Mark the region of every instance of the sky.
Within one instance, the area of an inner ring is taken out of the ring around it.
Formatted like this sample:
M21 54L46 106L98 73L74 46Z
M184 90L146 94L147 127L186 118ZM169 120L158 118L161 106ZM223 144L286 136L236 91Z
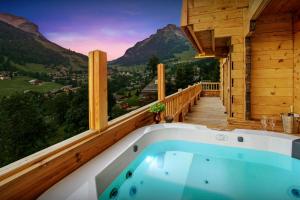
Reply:
M133 46L137 42L142 40L148 37L158 29L170 24L174 24L179 25L181 10L181 0L0 0L0 13L8 13L24 17L38 25L42 34L52 41L64 47L87 55L89 51L97 49L107 52L109 61L123 55L128 48Z

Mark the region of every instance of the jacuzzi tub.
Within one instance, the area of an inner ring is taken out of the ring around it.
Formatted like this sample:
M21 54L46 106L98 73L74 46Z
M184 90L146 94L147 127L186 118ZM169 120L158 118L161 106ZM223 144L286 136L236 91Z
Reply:
M99 197L131 162L145 149L153 144L166 141L183 141L187 142L217 145L224 147L229 147L274 153L286 157L291 157L293 140L294 141L298 138L293 136L263 131L246 130L224 131L218 131L209 129L203 126L179 123L173 123L171 124L164 124L147 126L137 130L127 136L111 147L59 182L39 197L40 200L66 199L70 200L77 199L98 199ZM282 166L280 162L274 162L277 167L285 167L290 168L293 163L289 163ZM292 186L298 189L298 185ZM294 162L294 158L291 162Z

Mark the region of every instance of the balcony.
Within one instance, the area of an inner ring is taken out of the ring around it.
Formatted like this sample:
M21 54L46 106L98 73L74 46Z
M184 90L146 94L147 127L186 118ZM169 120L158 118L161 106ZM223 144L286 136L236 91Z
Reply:
M252 63L247 62L252 55L243 51L248 48L245 37L251 29L250 22L254 15L258 18L258 11L261 12L270 1L251 1L251 5L246 1L219 1L226 5L220 6L207 0L199 1L192 1L184 0L183 13L183 28L201 56L216 56L222 58L220 63L221 75L221 83L196 83L169 96L165 96L165 67L162 63L157 66L158 76L158 101L111 121L107 121L107 66L106 53L99 51L92 51L89 56L89 121L90 130L9 165L0 170L0 199L35 199L50 188L50 193L55 194L55 189L66 185L68 180L78 180L73 177L80 173L84 179L79 183L74 181L64 189L74 193L82 187L86 191L92 190L93 198L98 199L99 193L105 190L101 186L107 176L111 181L138 155L132 154L152 143L162 140L159 136L165 139L214 144L244 149L252 149L267 152L260 160L264 167L271 165L280 170L284 167L291 169L299 169L298 160L292 160L291 156L300 159L299 137L274 132L282 132L282 125L278 122L273 131L233 130L238 128L255 129L262 129L259 118L265 114L276 115L279 121L279 111L288 112L289 106L286 102L292 102L294 107L299 111L298 88L279 89L273 86L273 76L285 87L287 77L281 78L281 72L265 70L271 81L264 82L264 76L259 71L260 56ZM153 126L153 116L149 111L149 107L158 102L166 104L166 109L162 116L171 116L176 123ZM228 152L227 156L234 161L246 162L242 160L254 157L250 152L244 154L233 152ZM228 28L221 27L230 24L225 22L221 23L213 19L216 13L223 14L218 16L223 20L230 20L229 16L237 16L233 23L238 21L238 27ZM232 179L236 178L230 168L218 169L223 172L224 183L230 183ZM258 81L251 85L258 95L249 91L251 79L249 70L256 61L257 69L253 73ZM284 185L283 194L300 194L299 188L291 188ZM298 171L287 178L295 185L299 184ZM196 13L201 13L201 20L213 20L206 23L198 23ZM270 96L275 98L275 104L269 105L265 99L270 100ZM243 20L244 8L248 13L245 25ZM278 66L284 68L283 59L279 57ZM202 185L209 187L209 180L202 180ZM150 163L155 159L151 157L146 157L145 162ZM273 48L272 45L255 49L257 50ZM118 193L112 188L111 193L112 198ZM263 40L264 34L259 34L256 39ZM98 174L98 167L103 170L104 175ZM295 77L294 84L299 86L299 80ZM191 143L185 143L184 147L193 147ZM266 161L270 156L273 160L271 164ZM132 187L131 194L135 194L137 190ZM114 175L108 176L110 167ZM290 95L286 97L277 96L281 94ZM164 171L164 178L168 175L168 171ZM211 150L208 154L213 152L214 148L206 147ZM246 175L242 169L239 175ZM202 170L207 173L209 167ZM299 62L292 60L291 63L296 62L298 67ZM88 174L88 181L83 177ZM205 163L211 162L207 157ZM228 189L234 191L236 186ZM263 63L269 68L273 66ZM133 176L129 173L125 175L129 177ZM274 180L269 175L268 180ZM212 25L217 26L213 31ZM194 167L195 172L200 168ZM252 179L247 176L244 180ZM296 101L289 101L292 97ZM103 157L108 159L100 161ZM191 174L190 181L194 178ZM216 157L220 155L211 154ZM121 160L117 158L124 156ZM294 79L294 75L289 78ZM161 161L161 157L156 158ZM188 165L185 169L190 169ZM89 174L90 170L95 170Z

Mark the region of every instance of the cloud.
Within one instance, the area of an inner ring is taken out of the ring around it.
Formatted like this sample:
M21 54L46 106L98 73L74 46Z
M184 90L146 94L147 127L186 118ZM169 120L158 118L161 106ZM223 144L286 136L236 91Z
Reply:
M108 36L112 37L119 36L120 36L120 31L115 29L107 28L102 28L100 32L105 35Z
M139 35L137 34L139 33L134 30L129 30L131 29L125 30L127 29L113 28L102 28L100 31L100 33L106 36L111 37L117 37L130 36L134 36Z
M88 37L81 34L76 33L72 32L62 33L53 32L49 33L46 33L46 37L51 40L63 42L72 42L84 40L88 40L89 39Z
M137 34L139 33L134 30L127 30L124 32L128 35L132 36L139 35Z
M90 51L98 49L107 52L108 58L108 60L112 60L117 58L123 55L128 48L134 45L135 41L133 38L131 41L127 41L124 39L116 39L112 38L106 39L102 37L98 36L91 36L93 35L84 36L83 34L73 33L58 33L54 32L56 33L47 33L46 36L48 39L61 46L68 49L71 49L77 52L87 55ZM110 34L115 34L112 32L106 32Z
M108 27L97 29L100 26L93 26L88 30L84 30L81 32L57 32L59 31L45 33L45 36L51 41L65 48L73 50L87 55L90 51L98 49L107 52L108 58L110 60L116 59L124 54L126 50L134 45L138 41L144 38L144 35L132 29L122 29L122 27L112 28L113 27Z

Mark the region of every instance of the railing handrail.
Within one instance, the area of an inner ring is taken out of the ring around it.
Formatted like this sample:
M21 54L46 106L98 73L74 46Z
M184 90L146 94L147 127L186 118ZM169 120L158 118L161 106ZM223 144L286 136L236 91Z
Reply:
M219 91L220 89L220 82L200 82L200 83L202 86L202 90L205 91Z
M178 90L178 92L171 95L167 96L163 102L165 103L166 107L164 114L165 115L173 117L176 121L180 121L179 116L180 114L183 119L185 117L184 116L190 108L197 100L200 95L202 86L201 87L201 83L197 83L182 90Z

